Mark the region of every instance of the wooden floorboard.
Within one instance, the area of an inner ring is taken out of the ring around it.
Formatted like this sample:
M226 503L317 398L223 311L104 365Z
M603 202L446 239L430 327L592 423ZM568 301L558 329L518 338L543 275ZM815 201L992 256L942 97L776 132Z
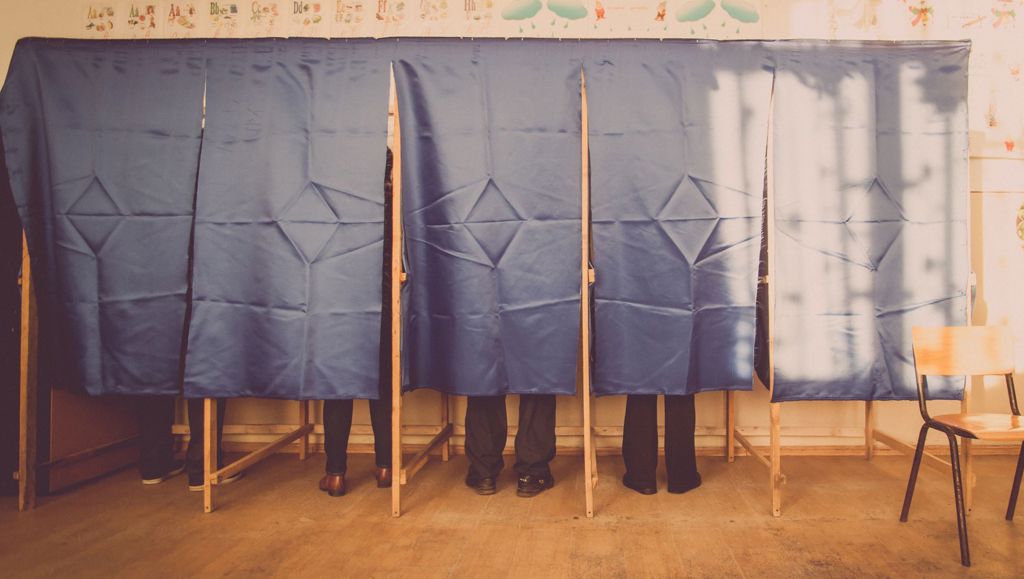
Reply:
M935 470L922 470L909 524L897 521L909 464L901 457L877 457L872 463L856 457L794 457L785 459L784 516L771 518L768 479L763 467L747 456L730 465L720 458L699 458L705 486L685 495L668 495L662 476L660 493L645 497L621 487L621 458L604 459L595 498L597 518L584 517L582 457L558 457L553 464L556 488L530 500L514 496L515 476L506 468L495 496L479 497L464 486L465 456L455 456L449 464L432 460L403 491L403 517L390 517L390 493L373 485L371 456L355 455L349 458L349 494L333 499L315 489L325 458L319 453L302 463L291 455L277 455L249 470L240 482L218 488L218 510L212 514L202 513L202 493L188 493L184 476L156 486L142 486L133 471L125 471L58 496L42 497L36 511L17 513L15 497L0 498L0 567L4 576L147 577L293 576L370 577L668 577L672 576L747 577L897 577L961 575L950 481ZM1013 524L1002 520L1015 460L1010 456L979 456L977 502L969 521L974 575L986 577L1024 577L1024 518Z

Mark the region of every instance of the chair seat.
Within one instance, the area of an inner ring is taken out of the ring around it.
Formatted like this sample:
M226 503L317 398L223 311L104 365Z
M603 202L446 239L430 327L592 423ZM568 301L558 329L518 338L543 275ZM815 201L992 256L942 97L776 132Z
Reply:
M933 416L933 420L968 434L979 440L1010 441L1017 441L1024 440L1024 417L1007 414L989 414L962 413Z

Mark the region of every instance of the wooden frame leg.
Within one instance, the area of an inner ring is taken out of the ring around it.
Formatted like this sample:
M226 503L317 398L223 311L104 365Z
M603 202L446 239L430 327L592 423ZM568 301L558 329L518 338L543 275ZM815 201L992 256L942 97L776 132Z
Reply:
M967 523L966 518L966 510L964 502L964 492L962 475L956 435L951 433L947 433L949 440L955 501L956 505L957 525L960 544L961 558L962 565L967 567L971 566L969 551Z
M900 522L906 522L908 519L910 508L923 455L929 426L925 423L921 428L909 477L903 505L900 518Z
M962 470L962 481L964 493L964 499L965 515L969 517L974 505L974 489L976 485L976 477L974 473L973 462L973 440L968 438L962 438L960 447ZM970 413L970 399L973 388L965 388L961 404L961 413ZM980 377L972 377L967 380L980 379Z
M450 414L451 410L450 397L447 393L441 393L442 411L442 427L445 427L451 424ZM441 446L441 458L442 462L448 462L450 458L450 437L445 439Z
M781 407L779 403L770 403L770 464L771 497L772 515L775 517L781 517L781 488L783 480L781 466L780 418Z
M725 454L728 463L735 463L735 448L736 444L735 435L735 392L731 390L727 390L724 394L725 410L725 426L726 430L725 439L726 443Z
M865 402L865 436L865 458L869 461L873 460L875 452L875 423L874 402L869 400Z
M310 404L309 400L301 400L299 403L299 413L298 422L300 426L304 426L310 424L309 416ZM309 443L310 435L308 432L299 439L299 460L303 461L307 459L309 454Z
M204 438L203 444L204 458L204 512L211 513L214 509L214 476L218 469L217 426L217 400L210 398L204 398L204 418L203 422Z
M22 241L21 306L19 367L19 456L18 479L18 511L32 510L36 504L37 481L36 477L37 457L37 411L38 383L37 379L38 361L38 321L29 254L26 240L23 233Z

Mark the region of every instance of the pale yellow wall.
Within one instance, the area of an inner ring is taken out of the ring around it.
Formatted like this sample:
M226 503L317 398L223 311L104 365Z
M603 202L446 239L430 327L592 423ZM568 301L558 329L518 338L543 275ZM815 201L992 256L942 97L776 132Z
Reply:
M1008 324L1017 328L1017 338L1024 349L1024 301L1020 297L1024 283L1024 246L1012 233L1015 211L1024 201L1024 160L990 159L977 143L984 142L978 114L972 113L972 192L971 198L972 266L978 277L978 306L975 322ZM0 78L5 77L10 54L17 38L28 36L70 37L91 35L84 31L82 0L36 0L31 2L0 0ZM783 405L783 444L824 446L860 443L854 438L863 426L863 402L803 402ZM764 28L773 26L789 32L762 35L766 37L801 36L821 37L814 27L819 7L833 4L791 0L771 3L772 9L765 9ZM290 423L295 417L295 402L240 400L230 403L227 423ZM878 427L904 440L913 440L921 421L914 403L878 403ZM738 424L752 429L754 444L767 444L768 394L761 389L738 395ZM724 421L722 394L698 395L698 426L708 434L697 439L700 446L721 446ZM439 396L432 392L418 392L406 397L406 424L434 424L440 419ZM595 421L597 425L621 425L624 403L620 396L598 400ZM1005 396L1000 387L982 387L975 396L976 409L1005 411ZM579 397L559 399L557 423L561 426L581 425ZM457 424L463 424L465 399L455 399L453 416ZM356 424L369 424L365 402L356 404ZM935 404L935 412L956 411L957 403ZM563 446L579 446L579 438L561 437L558 443ZM509 403L510 423L515 423L514 399ZM353 436L353 443L369 442L369 436ZM616 440L604 440L599 444L616 446ZM955 29L949 28L947 36L958 37ZM975 67L972 60L972 75L986 67ZM126 2L111 2L123 8ZM1017 377L1024 385L1024 376Z

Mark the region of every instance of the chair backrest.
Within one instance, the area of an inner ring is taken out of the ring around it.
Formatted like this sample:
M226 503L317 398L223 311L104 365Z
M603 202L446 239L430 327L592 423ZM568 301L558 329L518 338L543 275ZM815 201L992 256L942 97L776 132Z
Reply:
M912 336L916 370L918 376L947 376L1000 375L1011 374L1014 370L1013 334L1008 326L971 326L962 327L912 328Z

